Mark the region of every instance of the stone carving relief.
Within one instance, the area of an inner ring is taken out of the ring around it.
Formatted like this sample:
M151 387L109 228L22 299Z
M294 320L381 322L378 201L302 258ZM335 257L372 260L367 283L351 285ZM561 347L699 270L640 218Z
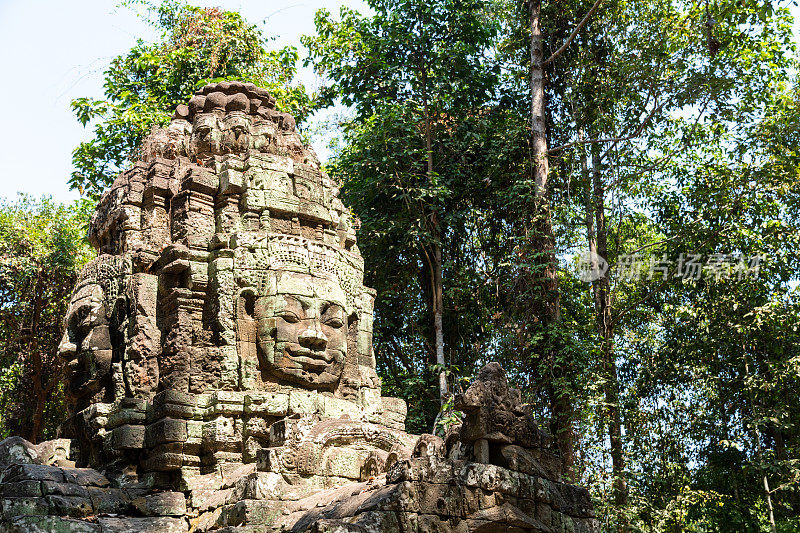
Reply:
M346 357L348 325L347 299L341 286L333 280L290 272L285 272L276 276L276 295L257 298L255 308L258 346L262 356L262 369L278 378L312 388L334 388L340 381Z
M100 533L130 531L593 531L594 525L586 492L563 483L550 438L540 431L499 368L489 366L459 401L467 419L444 439L405 433L406 402L382 395L371 341L375 292L363 285L364 265L357 244L358 222L340 200L338 185L323 172L312 150L304 145L291 116L276 109L274 97L251 84L224 82L203 87L186 105L179 105L170 125L148 137L134 166L121 174L102 197L91 222L89 238L101 255L84 268L71 299L58 355L66 362L69 418L62 426L62 439L42 448L15 441L0 447L0 531L75 531ZM58 455L37 450L65 450Z
M65 332L58 349L58 355L65 363L67 375L67 395L71 402L85 408L92 402L113 400L112 366L115 362L119 368L121 343L120 321L124 299L124 285L130 274L130 266L123 258L101 255L84 268L70 301L65 322Z

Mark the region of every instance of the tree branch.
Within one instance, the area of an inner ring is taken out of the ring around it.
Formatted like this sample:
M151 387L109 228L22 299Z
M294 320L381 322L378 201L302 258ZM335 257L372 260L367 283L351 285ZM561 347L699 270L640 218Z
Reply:
M613 320L614 325L619 323L623 316L643 302L645 301L658 292L671 281L675 278L665 275L662 280L656 288L648 292L643 296L617 313ZM711 233L711 235L699 245L698 249L702 249L707 244L711 241L711 239L719 235L725 229L724 225L723 227ZM666 242L673 239L668 239L662 242Z
M591 139L580 139L548 150L548 154L553 154L571 148L576 145L597 144L612 142L620 142L632 139L634 136L628 136L626 137Z
M644 129L648 124L656 113L662 109L667 102L663 102L661 105L655 105L651 111L639 126L634 133L626 138L612 141L612 145L607 148L605 152L601 156L600 161L603 161L613 148L620 142L630 140L639 137Z
M596 0L593 6L576 27L559 49L555 52L546 60L541 65L542 68L546 67L562 54L568 47L598 8L602 0Z
M684 234L677 234L672 237L663 239L662 240L643 245L633 250L626 254L630 256L649 248L670 242L678 238L684 237ZM689 222L689 225L699 222L703 217L698 217L693 220Z
M568 149L576 145L608 143L613 143L611 147L601 156L601 161L617 143L637 138L658 110L659 111L666 104L663 103L654 107L643 121L632 134L622 137L595 139L580 139L548 150L548 154L551 154Z

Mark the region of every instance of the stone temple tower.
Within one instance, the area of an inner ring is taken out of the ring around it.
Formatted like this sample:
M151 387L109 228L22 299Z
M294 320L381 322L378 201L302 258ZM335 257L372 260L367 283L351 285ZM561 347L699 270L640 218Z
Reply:
M169 126L152 134L143 144L138 163L122 174L102 197L91 223L90 238L100 255L83 269L71 300L59 353L66 363L69 417L62 427L62 439L36 446L12 438L0 444L1 531L386 531L593 531L596 527L587 491L562 482L561 465L551 438L539 429L498 365L488 365L457 403L466 418L443 439L431 435L415 436L405 433L405 402L382 396L372 345L374 291L363 285L363 263L356 241L357 222L339 198L338 185L322 171L314 152L304 145L291 116L276 110L274 97L251 84L224 82L204 87L185 105L179 105Z

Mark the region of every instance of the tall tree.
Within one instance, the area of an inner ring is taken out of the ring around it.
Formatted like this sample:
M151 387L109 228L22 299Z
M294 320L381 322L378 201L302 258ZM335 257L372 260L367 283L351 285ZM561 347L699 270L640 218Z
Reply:
M548 136L548 117L546 97L546 68L566 51L599 7L601 0L596 0L581 19L576 23L562 45L549 56L545 57L545 34L543 30L542 0L527 0L530 37L530 86L531 170L533 174L534 194L532 219L530 225L530 251L534 256L532 263L535 265L528 281L533 291L532 311L547 333L544 341L530 347L544 353L544 359L550 367L559 368L567 380L573 380L570 361L563 364L564 347L559 345L555 332L561 320L561 303L550 201L549 177L550 171ZM568 387L559 387L560 380L548 382L554 432L557 436L566 472L571 478L575 455L575 437L573 427L574 401Z
M58 345L63 334L63 320L78 271L91 256L91 249L84 237L88 211L85 206L73 209L57 204L46 198L38 200L23 195L14 202L4 202L0 207L0 361L3 370L0 380L0 401L3 415L0 419L0 432L3 436L20 435L33 442L54 437L57 424L63 421L63 393L60 387L62 369L56 354Z
M451 222L463 214L457 203L463 199L463 169L454 174L454 141L463 131L460 124L463 118L478 115L491 95L495 79L494 69L483 61L496 31L492 19L486 16L484 3L477 0L405 1L395 2L376 0L368 4L375 14L366 18L344 8L338 22L324 9L316 15L317 35L303 39L316 70L331 82L321 93L322 102L331 103L338 99L353 109L355 122L366 126L349 128L347 138L351 146L362 146L365 134L384 147L366 167L344 155L331 167L345 179L345 193L359 198L352 204L361 209L367 234L391 230L396 236L396 223L406 224L402 231L410 237L402 245L417 251L405 259L422 264L418 277L430 318L429 354L438 371L440 404L444 405L449 395L446 368L446 263L453 258L443 251L452 248L448 241ZM397 211L380 206L374 202L385 194L394 198Z
M640 372L638 346L634 350L622 340L641 329L642 319L651 321L662 313L661 298L676 270L665 270L666 250L678 239L685 239L686 233L663 232L640 204L652 201L675 208L674 197L661 203L668 182L663 172L668 167L675 177L687 171L682 156L699 153L697 134L708 126L718 132L728 127L740 129L751 122L753 114L762 113L787 65L784 12L771 13L754 4L716 4L712 10L705 4L680 5L669 2L635 3L608 1L582 34L583 41L563 59L567 68L553 70L562 78L554 81L557 105L552 108L553 116L565 118L555 133L563 144L551 149L560 168L574 175L574 183L584 183L588 247L613 266L594 281L600 379L603 386L613 477L613 499L624 514L626 470L623 425L625 416L637 418L636 407L625 407L624 377L620 379L617 366L621 364L624 372ZM637 283L624 280L629 260L639 261L642 277ZM771 49L769 57L754 58L750 50ZM583 147L589 143L591 171ZM607 210L618 213L608 225ZM675 121L675 112L685 118ZM740 224L736 215L728 219ZM575 150L571 156L562 151Z
M292 84L297 67L298 53L294 46L268 51L267 42L259 29L245 20L238 12L192 6L180 0L165 0L159 4L132 0L126 4L133 7L144 6L148 15L147 20L161 34L158 43L147 43L140 39L130 51L115 58L105 73L105 99L79 98L71 103L77 119L85 126L93 124L94 138L80 144L73 152L73 171L69 182L71 187L96 198L111 183L116 175L134 156L145 136L155 127L167 124L176 106L188 100L197 88L207 83L228 80L248 81L269 90L277 99L277 106L282 110L292 113L300 124L312 110L312 99L301 84Z

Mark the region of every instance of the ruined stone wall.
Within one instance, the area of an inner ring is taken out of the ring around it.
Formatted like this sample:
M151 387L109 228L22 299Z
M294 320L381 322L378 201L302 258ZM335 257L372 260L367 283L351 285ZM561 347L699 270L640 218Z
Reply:
M338 185L321 170L315 154L302 143L291 116L276 110L273 97L251 84L225 82L204 87L185 105L179 106L169 126L152 134L143 144L140 160L121 175L101 199L91 223L90 238L100 255L83 269L71 299L59 353L66 363L69 416L59 440L38 448L17 439L0 444L0 531L388 531L594 531L589 493L561 480L561 463L551 438L541 431L498 365L489 365L456 404L466 418L443 439L405 433L406 403L382 396L372 345L374 292L363 285L364 266L356 241L358 223L338 198Z

